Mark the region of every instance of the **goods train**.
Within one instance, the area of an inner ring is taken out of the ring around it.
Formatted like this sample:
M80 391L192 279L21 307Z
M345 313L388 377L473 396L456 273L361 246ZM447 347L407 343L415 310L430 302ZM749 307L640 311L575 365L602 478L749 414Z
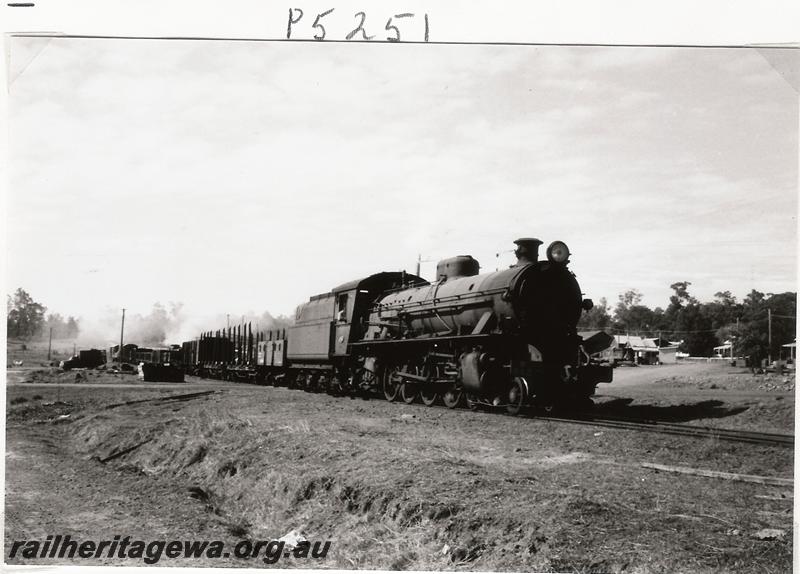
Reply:
M410 403L418 400L429 406L441 401L448 407L466 406L504 409L514 415L526 407L589 406L597 384L612 381L612 368L594 363L576 329L582 311L592 309L591 299L584 299L575 276L568 268L570 253L566 244L556 240L546 249L546 259L539 260L540 239L526 238L515 240L517 263L507 269L479 275L479 263L470 256L457 256L438 262L434 282L403 272L382 272L335 287L297 307L294 325L284 330L253 333L250 324L203 333L198 339L182 343L182 361L187 372L207 377L258 382L339 393L378 393L390 401Z

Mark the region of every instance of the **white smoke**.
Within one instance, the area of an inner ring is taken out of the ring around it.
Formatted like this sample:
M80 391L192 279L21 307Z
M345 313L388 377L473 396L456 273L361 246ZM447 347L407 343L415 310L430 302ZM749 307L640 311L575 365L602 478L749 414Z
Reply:
M241 314L229 314L219 313L193 317L182 324L180 329L175 333L174 342L180 343L184 341L192 340L199 337L202 332L222 330L229 327L234 328L241 325L245 326L250 325L254 334L260 331L283 329L293 324L293 318L280 315L276 317L267 311L258 314L252 311Z
M155 303L148 314L130 312L126 313L124 327L124 343L132 343L142 346L154 346L167 344L172 334L179 332L184 319L183 304L170 302L166 307L160 303ZM81 330L78 342L81 347L103 347L119 343L122 317L119 311L108 309L97 319L81 318Z
M165 305L156 302L147 314L127 312L125 316L124 335L125 344L132 343L141 346L160 346L180 343L198 338L202 332L221 330L227 327L250 324L253 332L285 328L293 323L292 318L281 316L275 317L267 311L258 314L252 311L235 315L227 315L223 313L201 314L188 313L182 303L171 302ZM107 309L97 319L81 318L81 330L78 343L83 348L94 347L103 348L118 344L120 339L121 319L121 311Z

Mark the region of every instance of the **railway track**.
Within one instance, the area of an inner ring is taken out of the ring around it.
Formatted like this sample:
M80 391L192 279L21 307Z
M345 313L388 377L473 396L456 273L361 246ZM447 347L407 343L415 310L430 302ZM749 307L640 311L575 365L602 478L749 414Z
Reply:
M149 402L160 402L185 401L201 397L219 393L219 390L211 390L209 391L205 391L189 393L167 395L144 399L132 400L121 403L110 404L104 407L107 410L119 407Z
M576 413L569 416L554 416L529 412L526 417L534 419L627 430L645 431L680 436L687 436L697 438L715 438L720 440L779 447L794 448L794 435L709 427L625 417L598 416L593 413ZM432 407L446 409L445 405L438 404ZM420 408L430 408L416 403Z
M794 435L718 428L640 419L635 419L620 417L600 417L589 414L577 414L571 417L564 417L544 415L533 415L535 419L602 427L652 432L682 436L689 436L697 438L708 438L769 446L794 447Z

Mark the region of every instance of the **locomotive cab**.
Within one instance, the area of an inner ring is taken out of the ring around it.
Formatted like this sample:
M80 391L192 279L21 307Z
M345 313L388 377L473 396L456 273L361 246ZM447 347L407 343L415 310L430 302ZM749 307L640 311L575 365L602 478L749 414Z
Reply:
M401 272L385 272L347 283L332 290L336 304L332 331L333 341L331 349L331 355L341 357L349 355L349 345L363 337L368 327L370 310L377 299L388 291L406 288L415 285L428 284L425 280L419 277Z
M367 327L370 309L376 300L387 292L411 286L429 284L424 279L402 272L382 272L335 287L331 292L315 296L297 308L295 323L289 330L287 360L296 363L315 363L344 358L350 355L349 345L362 337Z

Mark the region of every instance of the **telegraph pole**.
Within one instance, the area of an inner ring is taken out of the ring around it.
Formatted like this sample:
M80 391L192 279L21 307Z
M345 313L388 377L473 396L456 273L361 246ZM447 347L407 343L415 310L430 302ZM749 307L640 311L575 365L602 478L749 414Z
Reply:
M433 261L434 260L430 258L422 259L422 254L418 254L418 256L416 266L416 276L421 277L421 263L425 263Z
M48 357L47 355L48 362L51 358L52 338L53 329L52 325L49 330L49 335L48 352Z
M772 348L772 321L771 308L768 308L768 347L769 345L768 352L768 366L772 365L772 358L771 354Z
M125 312L126 310L124 307L122 310L122 316L121 327L120 340L118 356L120 365L122 364L123 349L124 333Z

